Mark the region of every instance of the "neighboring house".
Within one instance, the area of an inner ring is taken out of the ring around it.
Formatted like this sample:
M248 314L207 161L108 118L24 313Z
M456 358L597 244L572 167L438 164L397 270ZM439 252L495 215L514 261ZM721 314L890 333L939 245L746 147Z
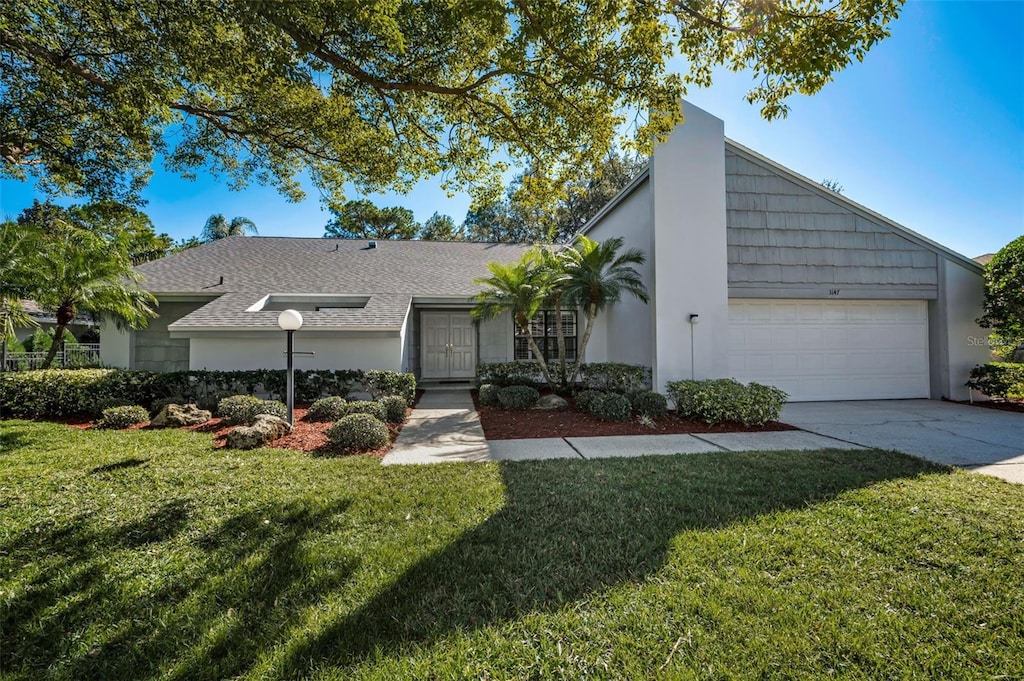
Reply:
M39 327L19 327L14 330L16 339L23 342L33 334L37 328L42 328L45 332L56 328L57 321L54 313L43 309L34 300L22 299L21 303L24 309L37 323ZM91 329L96 329L98 325L87 315L80 313L67 328L68 332L77 339Z
M587 350L587 361L613 360L651 365L657 389L672 379L726 377L776 384L797 400L939 397L966 398L965 380L971 367L988 359L984 330L976 326L983 300L981 266L725 138L723 121L686 104L686 121L655 153L648 169L593 219L586 232L599 241L616 235L647 253L648 263L640 268L652 295L649 306L627 298L601 315ZM251 237L229 237L137 267L160 302L160 317L144 330L122 334L108 324L102 331L102 358L106 364L144 369L240 369L284 366L284 334L276 327L279 310L297 308L306 320L296 337L296 350L316 352L296 359L298 368L373 368L409 370L426 380L472 378L476 363L529 358L529 351L507 316L474 325L469 316L474 279L485 274L487 261L515 261L527 250L525 245ZM554 335L554 316L548 312L533 325L538 336ZM566 312L570 351L576 347L577 314ZM554 337L539 343L554 347Z

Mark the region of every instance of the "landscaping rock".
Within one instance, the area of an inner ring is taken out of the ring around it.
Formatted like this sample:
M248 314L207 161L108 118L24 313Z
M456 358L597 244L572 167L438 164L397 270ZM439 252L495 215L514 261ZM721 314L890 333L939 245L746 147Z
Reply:
M202 424L212 419L212 415L210 411L200 409L196 404L190 404L180 405L171 403L164 406L151 422L151 426L156 428L191 426Z
M272 441L291 433L293 427L286 421L270 414L259 414L253 426L240 426L227 433L227 447L234 449L254 449L265 445Z
M564 410L568 408L568 402L563 398L554 394L551 394L540 397L539 399L531 409L538 410L553 411Z

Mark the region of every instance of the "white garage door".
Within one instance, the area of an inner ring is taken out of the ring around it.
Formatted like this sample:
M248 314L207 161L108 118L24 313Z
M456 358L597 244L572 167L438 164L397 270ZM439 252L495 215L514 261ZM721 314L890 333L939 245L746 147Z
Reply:
M746 382L753 381L774 385L786 391L794 401L916 398L929 397L927 301L839 301L731 300L729 304L730 322L729 367L734 378Z

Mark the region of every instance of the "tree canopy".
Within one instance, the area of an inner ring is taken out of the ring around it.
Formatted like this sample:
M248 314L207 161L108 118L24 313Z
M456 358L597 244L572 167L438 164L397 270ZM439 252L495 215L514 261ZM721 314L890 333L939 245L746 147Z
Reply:
M786 0L771 2L748 0L630 0L534 2L527 0L421 3L392 0L291 2L225 0L221 2L77 0L73 3L25 0L0 3L0 177L36 177L47 191L137 202L159 154L169 170L191 177L201 171L225 177L236 188L253 181L274 185L291 199L303 198L299 177L303 170L330 206L341 205L346 182L360 190L407 189L424 177L442 174L446 187L495 194L508 164L541 169L553 188L563 187L576 168L596 165L623 134L637 151L647 152L653 139L667 135L681 117L679 101L688 85L709 86L715 66L752 71L755 84L747 96L768 119L786 115L786 98L795 93L812 94L888 34L887 24L897 17L903 0ZM672 74L669 61L681 56L683 75Z
M999 250L985 267L985 299L984 303L985 315L978 321L982 326L992 329L999 353L1011 359L1016 349L1024 345L1024 234Z
M535 170L520 174L507 187L503 198L472 207L467 213L464 229L468 239L479 241L532 243L570 243L593 216L633 180L645 167L646 161L613 148L595 167L581 167L568 178L564 189L553 204L545 199L545 195L554 191Z
M370 201L364 199L346 202L339 208L331 210L336 216L326 225L324 238L334 237L362 239L415 239L421 227L416 221L413 212L407 208L397 207L380 208Z

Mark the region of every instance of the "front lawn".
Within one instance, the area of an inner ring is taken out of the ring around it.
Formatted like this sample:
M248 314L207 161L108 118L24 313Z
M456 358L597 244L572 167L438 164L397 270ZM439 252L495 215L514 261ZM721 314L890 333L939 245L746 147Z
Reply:
M877 452L722 454L626 459L388 467L369 457L321 458L272 448L243 453L212 449L210 435L180 431L77 431L52 422L0 421L0 674L4 679L451 678L983 678L1024 676L1024 489L993 478L943 469L896 454Z

